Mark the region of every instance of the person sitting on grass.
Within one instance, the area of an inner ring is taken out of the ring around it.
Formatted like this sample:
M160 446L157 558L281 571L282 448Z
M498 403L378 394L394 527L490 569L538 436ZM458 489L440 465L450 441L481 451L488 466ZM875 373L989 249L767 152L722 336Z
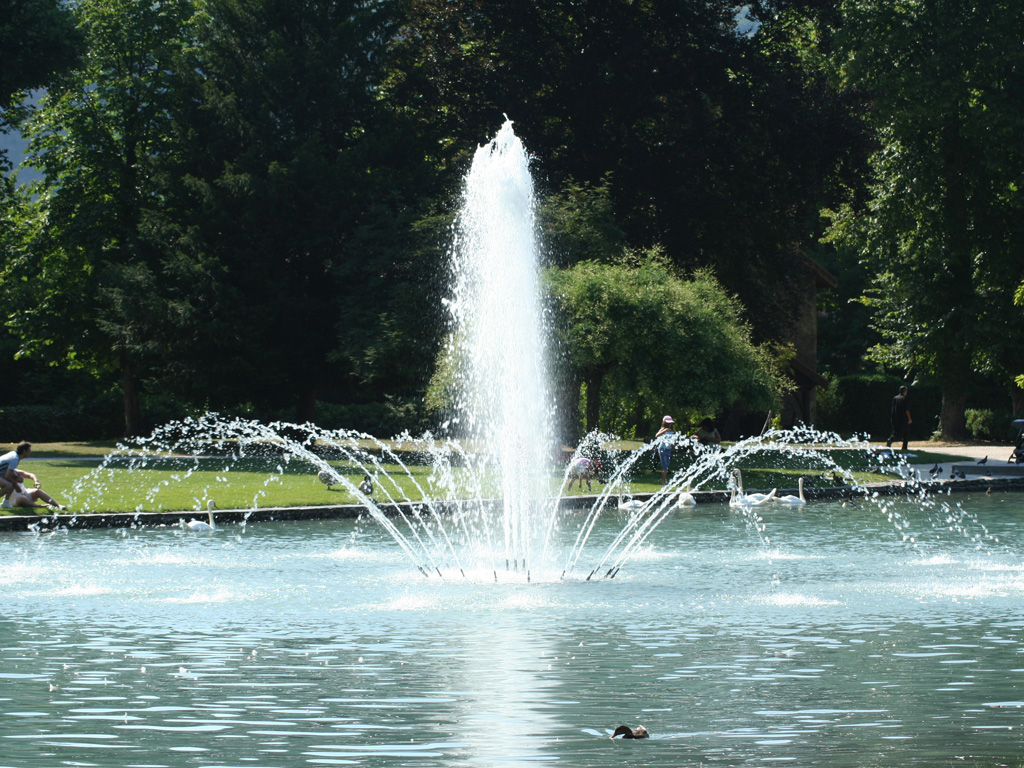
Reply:
M23 441L17 445L16 449L0 456L0 493L6 498L12 494L16 485L21 482L21 474L18 473L17 468L20 461L31 453L31 443Z
M702 445L717 445L721 443L721 436L712 419L706 418L701 421L697 433L692 436Z
M0 507L7 508L18 507L43 508L37 502L41 500L48 506L63 510L67 509L42 490L36 474L18 468L21 460L30 457L32 446L26 441L21 441L15 450L0 456L0 484L4 497ZM34 488L27 489L23 482L30 478Z
M42 490L39 483L31 473L21 473L33 478L34 488L28 489L21 483L16 484L14 490L9 497L5 497L1 506L8 508L20 507L25 508L43 508L47 507L59 510L66 511L69 507L60 504L48 494ZM45 504L37 504L38 500Z

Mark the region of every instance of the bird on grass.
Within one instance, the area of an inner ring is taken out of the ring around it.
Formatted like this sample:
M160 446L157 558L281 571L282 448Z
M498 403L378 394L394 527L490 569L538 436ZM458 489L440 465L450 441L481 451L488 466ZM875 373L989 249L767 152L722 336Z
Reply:
M362 482L359 486L359 491L369 498L373 496L373 485L371 477L365 474Z
M639 739L648 738L649 734L646 728L642 724L634 728L624 725L620 725L615 730L612 736L613 740L616 737L621 735L625 739Z
M317 478L329 488L330 490L331 486L338 483L338 477L332 470L324 469L317 474Z

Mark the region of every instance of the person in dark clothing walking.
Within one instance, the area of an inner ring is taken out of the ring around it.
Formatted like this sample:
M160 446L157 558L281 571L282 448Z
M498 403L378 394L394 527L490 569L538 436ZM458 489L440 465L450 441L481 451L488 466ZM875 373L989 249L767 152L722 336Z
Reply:
M891 406L891 414L892 432L887 441L887 447L891 447L894 440L902 440L902 450L907 452L908 446L909 427L913 423L907 401L908 387L901 386L897 395L893 398Z

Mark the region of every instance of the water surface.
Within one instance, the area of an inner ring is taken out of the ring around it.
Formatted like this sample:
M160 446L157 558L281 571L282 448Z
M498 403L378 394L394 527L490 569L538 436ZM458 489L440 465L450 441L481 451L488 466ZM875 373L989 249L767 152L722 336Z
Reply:
M373 766L552 765L579 766L779 765L865 766L1018 765L1024 725L1024 496L1000 494L952 500L953 508L900 502L885 512L872 505L811 504L805 510L773 509L763 513L767 547L741 514L719 505L676 513L659 527L644 551L611 580L558 579L558 573L510 574L470 573L467 578L425 579L376 526L349 520L225 527L206 537L175 529L97 530L48 535L10 534L0 536L0 582L5 598L0 620L0 766ZM620 513L605 515L583 560L596 558L624 522ZM653 738L639 742L610 741L608 734L619 723L646 725Z

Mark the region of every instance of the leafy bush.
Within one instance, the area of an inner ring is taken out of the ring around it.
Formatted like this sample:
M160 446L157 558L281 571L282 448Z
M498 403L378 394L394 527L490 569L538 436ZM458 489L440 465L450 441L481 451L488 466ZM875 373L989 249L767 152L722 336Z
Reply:
M974 439L981 440L1000 440L1005 439L1009 424L1011 420L1010 416L1006 414L998 414L992 409L967 409L965 413L967 429Z

